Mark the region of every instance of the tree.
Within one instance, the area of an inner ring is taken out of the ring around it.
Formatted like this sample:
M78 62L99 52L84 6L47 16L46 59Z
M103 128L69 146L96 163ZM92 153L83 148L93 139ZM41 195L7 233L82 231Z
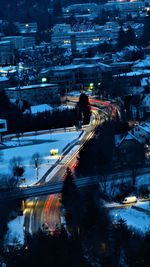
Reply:
M90 105L88 97L85 93L81 93L80 95L78 105L77 103L78 119L79 121L83 121L83 124L88 124L90 122L90 118L91 114Z
M61 0L55 0L53 4L53 15L54 19L56 17L62 17L62 5Z
M118 48L121 50L126 44L126 35L123 29L123 27L120 27L118 35Z
M62 191L62 203L66 211L66 217L67 225L75 230L79 227L81 218L81 207L80 194L77 187L74 182L73 176L70 169L68 168L65 176L64 179Z
M16 35L17 31L17 28L15 24L13 23L15 22L10 21L12 22L8 22L4 27L3 31L6 36L11 36Z
M19 176L20 178L24 173L25 170L23 166L23 161L22 157L15 157L11 159L10 162L10 167L12 170L13 178L16 178L16 182L18 185L19 180Z
M10 107L10 103L8 97L3 89L0 89L0 113L2 113L7 112L9 107Z
M32 164L35 169L36 171L37 180L39 177L39 172L40 166L42 163L42 158L38 152L36 154L35 152L32 156L31 161L31 166Z
M72 28L76 23L77 22L76 18L74 14L72 14L69 18L69 25L70 23Z
M134 31L130 25L129 24L126 34L126 41L127 45L130 44L131 45L136 44L136 36Z
M141 39L141 43L145 46L149 44L150 38L149 32L150 26L150 14L147 14L149 15L145 17L144 25L144 29L142 38Z

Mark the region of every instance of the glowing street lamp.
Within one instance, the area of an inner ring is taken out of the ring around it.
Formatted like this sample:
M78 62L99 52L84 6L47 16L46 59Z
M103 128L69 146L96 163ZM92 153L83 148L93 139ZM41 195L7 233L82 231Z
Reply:
M42 83L45 82L47 82L47 78L45 77L42 78Z

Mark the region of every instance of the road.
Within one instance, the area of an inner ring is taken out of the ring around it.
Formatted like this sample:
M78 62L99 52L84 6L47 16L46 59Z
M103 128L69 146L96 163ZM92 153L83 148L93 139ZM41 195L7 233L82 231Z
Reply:
M25 231L30 231L31 233L35 232L45 224L50 230L51 231L55 230L56 226L56 224L59 225L60 223L59 209L58 208L60 205L58 195L50 195L49 197L45 196L39 198L35 201L31 200L27 201L26 206L29 208L26 208L24 212L25 216L25 221L24 223L25 227ZM82 139L78 140L77 145L76 143L77 149L77 150L72 153L68 157L65 162L58 164L57 169L53 176L47 183L53 183L58 182L63 180L63 177L66 171L66 168L69 167L73 169L76 163L76 159L79 152L81 150L85 143L89 141L94 136L95 132L101 121L100 120L100 116L99 112L96 108L92 111L93 117L91 122L89 126L84 127L85 129L85 133ZM41 181L43 184L43 179ZM45 180L44 182L46 182L46 178Z
M24 213L25 215L25 231L29 231L32 233L37 231L37 229L42 228L44 224L51 231L55 231L56 225L60 225L60 218L59 213L60 203L59 199L58 194L54 195L50 195L49 197L45 196L38 198L34 201L33 199L27 201L26 206L29 208L26 208ZM57 165L57 170L51 178L50 181L52 183L62 181L67 167L74 168L76 163L76 159L79 152L83 147L85 143L89 141L90 139L94 137L97 127L111 115L113 119L116 114L116 110L113 105L106 101L90 99L91 104L95 106L92 109L93 118L89 126L84 127L85 133L82 139L78 141L76 145L78 146L77 150L73 154L69 155L68 159L62 164ZM104 106L108 108L108 116L106 111L104 111L104 118L101 120L99 108L100 107ZM44 183L47 182L45 178ZM75 101L79 101L76 98ZM40 181L43 183L43 180Z

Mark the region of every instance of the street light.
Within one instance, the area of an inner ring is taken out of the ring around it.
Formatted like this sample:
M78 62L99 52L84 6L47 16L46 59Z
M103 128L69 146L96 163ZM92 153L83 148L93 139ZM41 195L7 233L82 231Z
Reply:
M45 82L47 82L47 78L45 77L42 78L42 83Z
M37 177L37 181L38 179L38 159L36 157L35 161L35 165Z

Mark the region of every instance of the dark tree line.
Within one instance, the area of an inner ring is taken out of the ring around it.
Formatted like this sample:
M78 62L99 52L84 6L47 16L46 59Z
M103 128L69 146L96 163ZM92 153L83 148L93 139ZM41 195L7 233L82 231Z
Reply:
M76 114L75 110L64 110L64 111L46 112L41 113L36 116L27 115L23 115L18 113L15 117L11 118L9 118L8 123L8 129L9 133L21 133L31 131L46 130L50 129L67 127L76 125Z
M30 109L29 105L27 101L23 101L23 105L22 110L16 105L11 103L8 98L4 91L5 90L0 90L0 117L6 119L7 119L8 133L21 133L29 131L34 131L51 129L56 128L61 128L73 126L78 126L78 122L80 121L84 124L89 124L90 120L91 113L89 100L87 95L82 93L80 96L79 101L75 109L56 110L52 112L48 111L39 113L35 116L29 113L25 114L23 113L26 109Z

